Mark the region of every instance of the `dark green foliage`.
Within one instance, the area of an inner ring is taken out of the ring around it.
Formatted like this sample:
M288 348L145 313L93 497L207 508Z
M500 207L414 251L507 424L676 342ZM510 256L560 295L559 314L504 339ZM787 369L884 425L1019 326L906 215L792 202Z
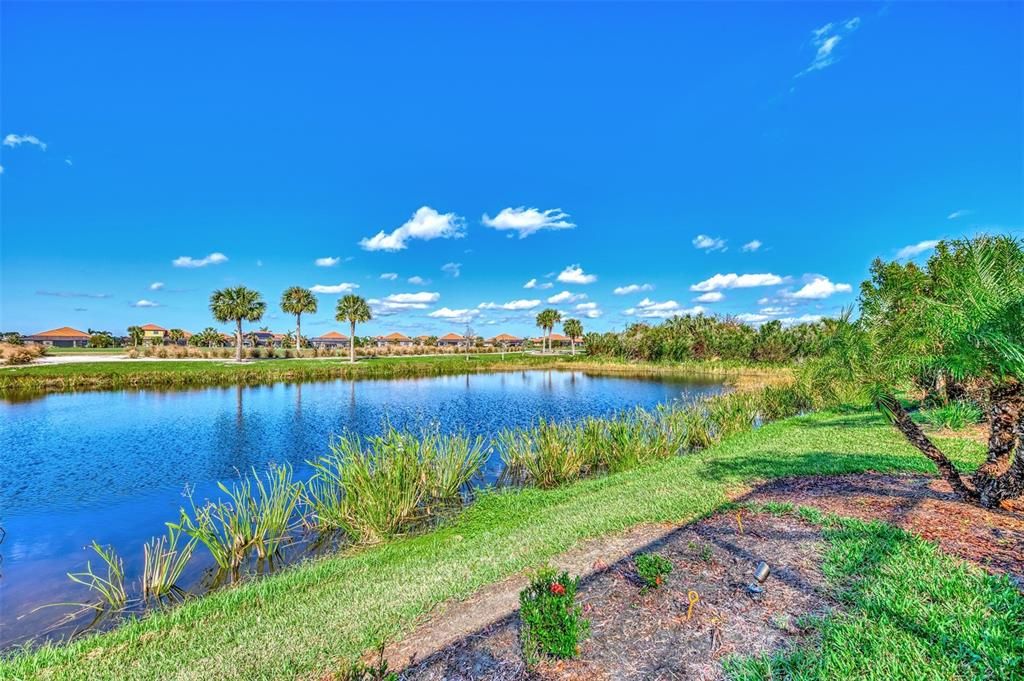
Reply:
M539 661L541 653L558 658L572 658L577 656L580 643L589 633L589 621L582 617L582 610L575 602L579 578L570 578L567 572L557 573L553 568L543 567L536 572L527 588L520 593L521 642L527 663L532 665Z
M645 585L645 589L653 589L661 586L665 576L672 572L673 566L671 562L665 558L657 554L649 553L642 553L635 556L634 561L637 574L641 580Z
M984 412L977 404L967 401L954 401L944 405L922 411L915 415L915 420L939 427L949 428L955 430L961 430L967 426L984 422Z

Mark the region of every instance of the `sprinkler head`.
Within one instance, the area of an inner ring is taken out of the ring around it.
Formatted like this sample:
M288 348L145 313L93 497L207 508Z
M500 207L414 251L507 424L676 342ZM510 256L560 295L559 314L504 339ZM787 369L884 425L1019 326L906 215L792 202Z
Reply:
M770 569L767 563L762 561L756 565L754 576L758 583L764 583L770 574Z

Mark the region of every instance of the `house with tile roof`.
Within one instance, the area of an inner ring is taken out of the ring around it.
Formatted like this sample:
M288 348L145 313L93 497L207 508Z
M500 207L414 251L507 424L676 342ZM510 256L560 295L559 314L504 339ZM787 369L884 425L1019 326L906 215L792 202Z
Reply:
M144 344L155 345L163 345L169 330L154 324L146 324L138 328L142 329L143 335L142 340Z
M436 344L439 347L465 347L467 341L464 336L454 333L449 333L442 336L438 337Z
M378 336L376 339L376 347L410 347L415 343L412 339L405 335L397 332L382 336Z
M32 345L40 345L52 347L87 347L90 338L89 334L73 328L65 326L53 330L45 331L29 336L24 337L23 341Z
M522 347L524 343L524 339L507 333L503 333L495 336L484 341L485 346L490 347L497 347L501 346L508 347Z
M313 346L317 348L328 348L347 347L349 344L349 337L337 331L331 331L310 340Z

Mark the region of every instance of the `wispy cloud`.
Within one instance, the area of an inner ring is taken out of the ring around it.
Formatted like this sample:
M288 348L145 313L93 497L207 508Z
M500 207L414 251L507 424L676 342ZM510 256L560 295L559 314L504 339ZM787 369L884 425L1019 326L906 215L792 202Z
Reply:
M228 261L227 256L219 252L214 252L205 257L197 259L189 256L181 256L172 261L172 265L176 267L187 268L199 268L211 265L217 265Z
M953 220L970 215L973 211L966 209L960 209L954 211L947 216L947 219Z
M817 275L797 291L789 294L785 294L785 297L801 300L815 300L827 298L837 293L848 293L852 291L851 285L844 283L833 283L826 277Z
M348 293L359 288L359 284L347 282L343 282L335 285L326 285L318 284L311 287L311 292L323 294L335 294Z
M400 293L389 295L382 299L371 299L367 302L372 306L374 314L384 316L396 314L403 311L426 309L433 303L440 299L440 294L436 292L417 292L413 293Z
M131 307L140 308L151 308L160 307L160 304L154 301L149 300L145 299L141 299L131 304Z
M506 302L502 304L491 302L480 303L477 308L488 310L500 309L514 311L520 311L535 308L541 304L541 300L537 299L520 299Z
M634 307L625 310L624 314L628 316L634 316L642 318L668 318L679 315L695 315L705 313L705 308L699 305L689 308L684 307L674 300L669 300L662 302L658 302L645 298Z
M387 273L383 273L378 277L382 280L386 280L395 281L398 277L398 273L389 272Z
M467 323L480 314L480 310L476 309L451 309L447 307L443 307L428 314L427 316L432 318L445 320L460 323Z
M36 295L60 297L65 298L82 298L103 299L110 298L112 294L104 293L95 293L72 291L61 291L37 290Z
M538 283L538 279L534 278L526 282L523 287L525 289L549 289L553 287L553 284L550 282L544 282Z
M731 273L727 274L716 274L708 279L691 286L689 290L697 292L708 292L722 289L739 288L746 288L777 285L783 283L783 278L772 273L754 274L741 274Z
M613 294L618 295L627 295L642 292L648 292L654 290L654 286L651 284L645 283L643 284L631 284L624 286L617 287L613 290Z
M408 278L407 281L408 283L421 286L426 285L430 283L430 279L425 279L417 275Z
M440 268L445 274L454 278L458 278L461 274L461 263L449 262L444 265Z
M702 234L699 234L691 241L695 248L709 252L722 251L726 250L726 240Z
M548 303L553 304L570 303L586 299L587 295L582 293L578 294L574 294L569 291L563 291L547 298Z
M719 302L724 299L724 294L719 291L710 291L694 298L698 302L703 302L708 303Z
M341 257L321 257L314 260L315 266L322 267L331 267L335 266L341 262Z
M155 291L160 290L164 288L165 284L162 282L157 281L150 284L148 289Z
M838 61L836 50L842 40L858 28L860 23L860 17L855 17L841 22L832 22L812 31L811 43L815 50L814 58L809 66L794 76L800 77L812 72L824 69Z
M575 264L567 267L557 276L557 281L569 284L579 284L583 285L592 283L597 281L597 276L592 274L586 274L579 264Z
M499 230L513 230L518 233L520 240L538 231L548 229L552 230L573 229L576 225L568 220L569 215L559 209L539 210L535 208L526 208L522 206L516 208L509 207L502 210L492 219L486 213L482 216L483 225Z
M588 302L575 305L575 311L581 315L591 319L599 318L603 313L596 302Z
M397 251L407 248L407 242L414 239L429 240L440 238L458 238L464 236L464 219L454 213L442 214L427 205L417 210L409 220L389 233L382 230L374 236L362 239L359 244L363 249L371 251Z
M751 241L744 244L740 249L744 252L755 252L761 248L763 244L760 240L754 240Z
M35 145L44 151L47 149L47 144L34 135L7 134L3 140L3 145L15 148L23 144Z
M897 259L906 259L915 257L923 253L933 250L938 244L939 240L926 240L915 244L906 246L900 249L897 253Z

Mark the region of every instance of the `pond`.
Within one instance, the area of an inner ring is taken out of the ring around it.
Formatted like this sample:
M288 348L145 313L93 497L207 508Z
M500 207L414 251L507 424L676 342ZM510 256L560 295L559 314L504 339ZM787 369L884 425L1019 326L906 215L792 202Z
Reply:
M41 636L67 636L69 627L50 628L70 609L50 608L30 612L47 603L87 601L88 591L70 581L65 573L81 571L89 559L98 572L101 568L88 546L93 540L114 546L124 559L127 579L137 579L141 567L143 542L164 531L164 522L176 520L190 490L197 502L218 496L216 481L229 481L254 467L262 472L269 463L291 463L302 480L311 474L307 461L327 452L331 436L342 433L377 434L386 422L403 429L437 428L488 437L503 428L529 425L540 418L563 420L609 415L628 409L695 399L722 391L719 382L592 375L577 371L523 371L407 379L335 381L173 391L143 390L55 394L28 401L0 400L0 524L7 533L0 550L0 649ZM212 562L201 547L185 577L195 585ZM494 455L485 467L485 481L495 481L502 465Z

